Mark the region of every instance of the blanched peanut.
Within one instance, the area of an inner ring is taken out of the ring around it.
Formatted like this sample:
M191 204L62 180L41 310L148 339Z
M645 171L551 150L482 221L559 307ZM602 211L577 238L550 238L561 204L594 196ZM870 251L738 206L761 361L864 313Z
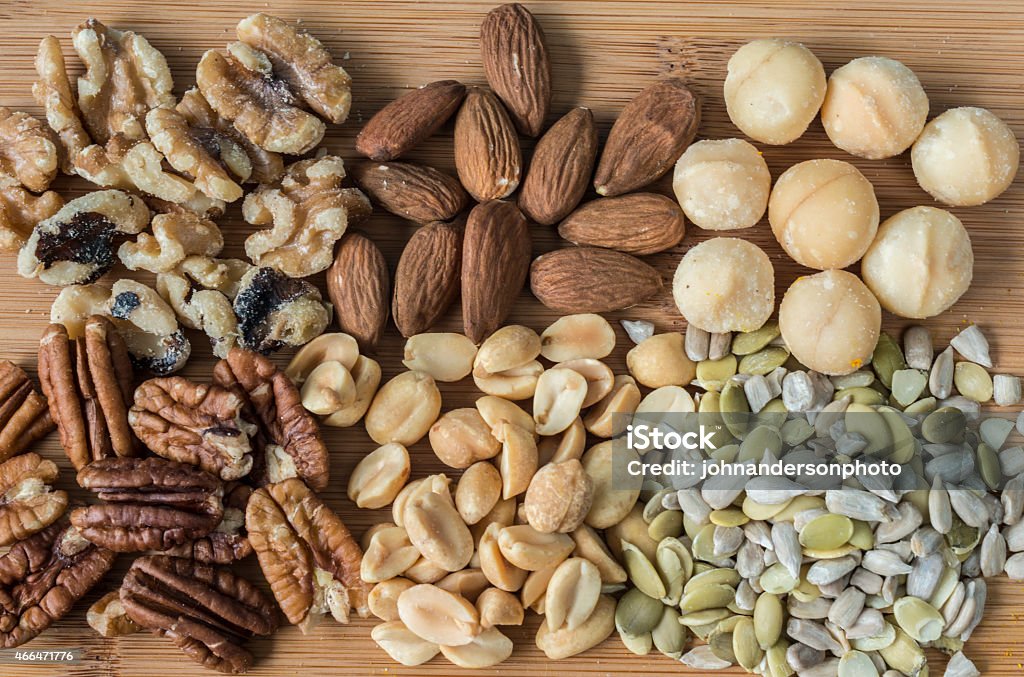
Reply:
M555 436L548 436L541 439L538 445L538 462L540 466L552 463L581 458L585 450L586 438L586 431L582 419L578 417L565 431Z
M485 575L492 585L504 591L513 592L519 589L527 578L527 572L509 562L502 552L498 542L503 526L497 523L492 523L486 529L480 539L477 550L479 554L481 568Z
M395 661L406 666L415 666L428 662L441 650L438 645L423 639L409 629L399 620L393 620L375 626L371 632L371 638Z
M641 394L634 379L627 375L615 376L611 391L589 411L583 421L587 431L594 435L604 438L612 438L615 432L616 421L619 427L624 430L630 419L635 412L641 401Z
M397 526L405 526L405 509L414 499L426 493L431 492L437 493L452 503L449 478L443 474L437 474L409 482L399 493L392 505L392 519Z
M440 650L447 659L459 667L471 669L480 669L494 666L504 661L511 655L513 648L513 641L493 627L483 631L468 644L457 646L441 646Z
M442 462L452 467L461 469L466 468L476 462L492 458L500 451L501 445L491 433L490 428L476 409L470 408L459 408L446 413L429 429L429 438L433 451Z
M404 577L397 577L378 583L373 587L368 595L367 604L370 612L384 621L394 621L399 619L397 607L397 601L402 592L416 584Z
M572 555L576 557L586 559L596 566L603 584L619 584L627 581L627 572L615 559L601 536L592 527L583 524L570 534L576 545Z
M338 332L323 334L306 343L294 356L285 370L285 374L300 386L304 383L311 372L320 364L331 361L338 361L347 369L351 370L356 365L359 355L358 344L354 338L347 334Z
M444 578L449 572L423 557L421 557L415 564L403 573L404 577L417 584L430 584L435 583Z
M648 387L657 388L670 385L681 386L687 385L694 379L696 366L687 356L684 349L684 337L681 333L673 332L649 337L633 348L627 353L626 360L629 371L639 383Z
M587 383L585 378L577 372L570 369L549 369L542 374L538 380L533 405L537 432L541 435L551 435L559 433L568 428L578 416L587 394Z
M508 499L523 493L527 488L538 467L538 457L537 446L531 431L521 428L517 425L510 423L505 423L501 426L500 433L504 440L499 461L499 467L502 484L502 498Z
M572 369L584 377L587 383L587 393L581 406L585 408L594 405L602 399L611 391L614 381L614 374L608 366L598 360L589 358L582 358L559 363L554 368Z
M560 318L541 333L541 354L547 359L556 363L585 358L600 359L611 353L615 347L616 339L613 328L604 318L596 314L576 314Z
M529 485L523 505L527 520L532 527L538 531L546 533L556 532L569 533L576 529L583 521L590 509L593 498L593 483L580 462L574 459L560 463L553 463L546 465L535 473Z
M543 613L544 600L547 587L554 573L563 560L557 560L541 569L529 573L522 587L520 594L520 600L525 608L531 608L538 613Z
M613 460L613 441L606 441L593 447L585 453L582 459L583 467L592 480L594 489L592 504L584 522L596 529L608 528L620 522L628 514L639 498L642 477L630 474L625 470L629 461L640 458L629 446L622 449L622 459Z
M458 482L455 493L455 504L460 516L467 525L475 524L485 517L493 508L501 496L502 486L502 479L497 469L487 461L480 461L467 468Z
M436 586L442 589L459 595L474 603L482 592L491 585L480 568L467 568L449 574L437 582Z
M511 564L528 571L535 571L567 557L574 547L572 539L564 534L539 532L529 525L514 525L500 529L498 536L498 544L502 554Z
M537 645L551 661L567 658L592 648L608 637L614 629L615 599L606 595L601 595L593 613L582 625L572 630L564 626L552 632L546 623L541 624L536 637Z
M513 593L493 587L485 590L478 596L475 603L480 617L481 625L485 629L490 627L502 625L521 625L524 620L524 609L519 599Z
M586 621L594 611L601 593L601 580L597 568L587 560L579 558L571 558L562 562L556 570L548 584L545 595L545 616L548 627L553 631L559 629L564 623L569 630L576 629Z
M376 509L381 508L391 503L402 489L409 476L411 468L409 455L405 447L397 443L390 443L380 447L363 458L351 472L347 489L348 496L359 508Z
M479 616L474 606L465 598L429 584L415 585L401 594L398 601L398 608L400 619L413 633L427 641L450 646L457 646L470 643L480 632Z
M356 388L355 383L348 369L339 361L328 361L320 364L309 374L302 386L300 391L303 407L312 413L325 416L332 414L351 405L356 400Z
M529 431L533 431L534 423L532 416L518 405L511 401L503 398L490 395L486 395L477 399L475 406L485 421L490 426L492 435L500 442L505 442L501 429L504 422L511 423Z
M393 523L389 522L379 522L369 527L363 534L360 539L360 547L365 552L370 546L371 541L374 535L380 531L397 526Z
M491 524L497 524L501 527L508 526L514 523L516 510L516 502L514 498L499 500L489 514L478 522L470 527L472 533L474 537L474 541L478 544L486 530Z
M348 427L354 425L366 414L377 391L381 378L381 368L377 362L360 354L356 360L354 365L350 370L350 374L354 381L355 387L355 399L347 406L327 416L323 421L324 425L335 427Z
M478 350L473 368L474 375L481 377L497 374L523 366L537 358L541 352L541 338L530 328L519 325L509 325L499 329L486 339Z
M432 377L422 372L409 371L398 375L387 383L377 392L366 414L365 423L366 429L371 438L379 444L398 442L408 447L417 442L426 434L437 419L441 409L441 395Z
M477 352L477 348L469 338L461 334L453 333L426 333L413 336L406 341L403 362L407 369L424 372L441 382L457 382L471 373Z
M467 566L473 554L473 541L470 532L449 499L431 491L412 500L405 510L404 517L406 530L412 543L423 556L438 566L448 571L457 571Z
M496 396L515 401L527 399L533 396L536 389L538 380L544 369L543 365L536 359L524 365L495 374L484 376L479 376L474 373L474 382L478 389L486 394Z
M395 526L375 532L361 560L360 574L363 582L376 583L394 578L408 569L419 559L420 553L412 544L404 528Z

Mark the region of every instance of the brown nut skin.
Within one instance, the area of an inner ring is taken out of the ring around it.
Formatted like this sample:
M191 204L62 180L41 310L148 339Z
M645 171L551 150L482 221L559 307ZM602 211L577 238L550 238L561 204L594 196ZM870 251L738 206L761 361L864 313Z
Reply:
M587 474L579 460L573 459L567 461L545 465L538 470L531 481L525 497L524 508L528 522L536 530L545 533L570 533L582 524L591 506L593 498L593 482Z
M114 562L116 553L84 541L74 528L58 521L27 539L17 543L0 557L0 595L4 600L0 613L0 647L15 648L34 638L68 613L72 606L103 578Z
M299 476L314 490L323 490L327 487L329 473L328 454L317 421L302 405L300 393L292 381L268 359L255 353L235 348L214 368L214 382L223 387L236 389L246 396L256 418L264 441L281 446L294 462ZM257 475L257 481L266 481Z
M350 167L350 173L359 188L369 195L372 201L392 214L419 223L453 220L468 204L468 195L457 179L430 166L403 162L360 162Z
M325 570L341 586L346 596L345 608L337 611L345 616L338 621L346 622L350 606L363 618L369 614L367 599L371 587L360 579L362 550L340 518L332 511L300 480L291 479L256 490L250 499L246 511L246 527L261 568L284 614L291 624L305 624L314 602L316 569Z
M480 44L482 61L488 82L507 107L519 132L531 137L537 137L542 130L551 101L551 68L543 30L532 14L519 3L507 3L490 10L480 25Z
M49 485L57 478L58 472L56 464L49 460L44 460L37 454L30 452L9 459L0 465L0 547L25 539L49 526L63 515L68 503L68 494L62 490L51 491Z
M460 181L470 195L479 202L502 199L512 194L519 185L522 168L522 154L518 137L509 116L499 100L488 90L473 86L468 92L465 100L456 117L453 142L456 168Z
M439 321L459 295L462 265L462 230L459 224L437 222L425 225L415 231L404 248L395 271L392 302L393 319L401 334L407 338L428 331Z
M7 360L0 360L0 463L22 452L34 443L49 434L55 427L45 397L35 390L29 377L20 367Z
M189 657L209 669L228 674L242 674L253 664L253 657L241 644L250 637L271 635L278 627L278 616L271 600L255 585L228 570L181 558L162 556L145 556L135 560L126 575L120 591L121 601L128 616L132 621L159 636L167 637Z
M429 137L457 111L466 94L466 87L457 81L445 80L426 84L405 94L378 111L363 127L356 139L355 146L357 152L375 161L389 161L397 158Z
M81 470L76 478L83 488L93 492L103 503L75 508L70 517L72 523L86 539L117 552L161 551L207 535L215 529L223 516L222 483L213 475L189 465L154 457L150 458L111 458L95 461Z
M589 184L597 154L598 142L597 131L592 112L588 108L579 107L573 109L551 127L537 143L527 172L520 188L518 206L530 220L545 225L553 225L570 214L583 197Z
M660 273L642 260L625 253L593 247L571 247L542 254L530 266L530 286L533 293L546 307L564 314L606 312L631 307L655 295L663 285Z
M364 351L374 351L384 331L389 313L389 291L390 283L387 263L382 253L373 241L361 233L349 232L344 235L339 242L333 263L326 275L328 294L334 307L336 320L340 329L354 337Z
M224 501L225 514L217 528L206 536L166 550L164 554L185 558L208 564L228 564L245 558L252 554L253 549L244 530L244 513L253 489L246 484L236 483L226 489Z
M559 235L564 239L575 244L608 248L639 256L657 253L674 247L681 242L685 234L685 216L677 202L663 195L652 193L637 193L609 198L601 198L586 203L567 216L558 226Z

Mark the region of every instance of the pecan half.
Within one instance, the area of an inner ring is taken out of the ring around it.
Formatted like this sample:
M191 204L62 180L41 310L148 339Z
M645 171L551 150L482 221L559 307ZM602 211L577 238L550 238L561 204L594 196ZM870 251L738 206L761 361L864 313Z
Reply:
M92 142L83 125L76 101L67 72L64 56L58 39L51 35L44 38L40 43L35 62L36 70L39 78L32 88L34 99L44 110L48 125L56 133L59 144L57 149L61 170L66 174L73 174L73 158Z
M226 564L243 559L252 553L253 549L245 531L245 511L253 489L246 484L236 483L227 489L224 501L224 515L215 530L206 536L167 550L164 554L194 559L203 563Z
M295 466L296 474L316 491L325 489L328 482L329 465L328 454L317 421L302 405L300 392L288 376L281 371L268 359L255 353L235 348L214 368L214 382L223 387L239 390L246 395L261 429L263 440L268 447L279 447ZM266 481L265 477L256 476L258 481Z
M225 481L238 479L248 474L252 466L252 459L249 435L257 430L255 425L241 418L245 400L235 392L219 386L194 383L183 377L174 376L147 380L135 390L134 404L128 414L128 421L139 438L148 448L164 458L195 465Z
M82 487L93 492L106 503L76 508L71 512L71 521L90 541L118 552L161 551L207 535L219 524L223 515L222 484L215 476L193 466L159 458L107 458L92 463L79 471L77 478Z
M39 372L43 391L49 403L51 417L56 422L65 452L77 470L93 461L113 455L130 456L135 454L136 442L128 423L128 411L132 395L132 366L125 343L110 321L96 314L86 322L83 337L71 340L66 327L60 324L50 324L41 338L39 352Z
M0 644L5 648L17 647L34 638L67 613L75 603L100 581L113 564L116 553L90 543L72 526L58 522L11 547L9 551L0 557Z
M188 656L205 667L229 674L244 673L253 664L253 656L242 646L246 640L257 635L270 635L278 626L278 616L271 601L252 583L224 569L182 558L163 556L144 556L134 561L121 586L121 600L128 617L137 624L159 636L167 637Z
M50 485L58 476L58 467L51 461L42 459L39 455L31 452L9 459L0 465L0 547L29 537L52 524L63 515L68 503L67 492L60 490L52 490Z
M262 570L285 616L305 633L326 613L330 613L338 622L347 623L350 609L354 609L362 618L368 615L367 597L369 588L360 578L362 551L340 518L332 511L299 479L291 479L255 490L246 510L246 526Z
M27 113L14 111L6 107L0 107L0 185L21 185L32 191L41 192L47 189L55 176L58 168L57 146L54 142L52 131L40 121Z
M18 366L7 360L0 360L0 462L19 454L36 441L47 435L56 427L50 415L46 398L35 389L27 374Z
M63 198L56 191L48 191L40 195L36 195L20 186L0 187L0 252L17 252L30 236L35 225L57 213L64 204Z

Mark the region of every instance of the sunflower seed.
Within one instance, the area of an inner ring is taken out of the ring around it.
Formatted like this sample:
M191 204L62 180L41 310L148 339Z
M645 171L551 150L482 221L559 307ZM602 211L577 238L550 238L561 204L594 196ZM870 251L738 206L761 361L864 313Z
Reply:
M680 658L680 662L692 668L703 670L717 670L726 669L732 666L733 664L718 657L714 654L709 645L704 644L694 647Z
M653 336L655 329L654 324L645 320L621 320L620 323L633 343L638 345L643 341Z
M895 506L899 516L887 523L883 523L878 526L875 532L876 543L880 544L897 542L910 535L919 528L923 521L923 516L914 504L908 502L904 502Z
M846 488L838 490L828 490L825 495L826 505L829 511L854 519L872 522L888 522L900 516L894 506L877 496L866 491Z
M1024 473L1024 447L1016 446L1005 448L999 452L1000 467L1002 474L1006 477L1014 478Z
M789 665L800 674L822 663L825 657L825 651L813 648L803 643L798 642L789 646L786 652L786 658Z
M936 476L933 481L928 495L929 515L932 527L941 534L948 534L952 527L952 511L949 493L944 487L944 483L941 477Z
M814 400L814 384L807 372L801 371L792 371L785 376L782 383L782 400L788 412L804 412L810 409Z
M967 557L961 564L961 575L970 578L974 578L981 575L980 560L980 549L974 548Z
M741 527L724 527L716 526L714 531L713 540L714 545L713 552L716 557L729 557L736 553L744 541L744 535Z
M764 560L764 548L749 540L746 540L740 547L736 555L736 570L744 579L750 579L759 577L763 572L765 567Z
M794 579L799 579L802 560L802 555L798 535L793 524L785 522L773 524L771 533L774 550L780 562Z
M722 474L707 478L701 490L701 496L710 508L717 510L730 506L743 491L746 484L750 479L745 469L746 465L732 464L735 468L730 468L727 473L724 469Z
M979 402L959 395L955 395L944 399L938 403L940 407L952 407L960 410L966 417L970 421L977 421L980 417L981 406Z
M990 516L984 503L972 490L953 488L948 492L951 505L955 513L966 525L980 529L988 525Z
M881 576L894 576L911 573L912 567L904 562L897 554L887 550L875 549L865 553L861 565L864 568Z
M708 359L715 360L721 359L731 354L732 336L731 332L713 333L710 335Z
M848 587L832 603L828 616L828 620L843 630L847 630L854 625L864 609L866 594L855 587Z
M1003 507L1003 522L1008 525L1015 525L1019 523L1024 512L1024 475L1018 475L1006 483L1000 497Z
M831 608L833 600L822 597L818 597L814 599L806 601L800 600L790 594L787 598L787 608L790 616L801 619L810 620L822 620L826 619Z
M838 677L878 677L879 671L871 657L866 653L854 650L844 653L839 662L837 673Z
M978 677L982 674L971 660L964 655L960 650L952 655L947 664L943 677Z
M685 334L684 343L684 349L687 356L693 362L700 362L708 359L710 342L710 333L691 324L688 324Z
M931 369L929 377L929 390L934 397L941 399L949 397L952 391L954 370L954 357L953 348L951 345L938 355Z
M680 508L686 515L691 520L698 526L702 526L709 523L709 517L712 510L704 499L701 494L701 490L697 488L689 488L687 489L679 489L676 494Z
M745 537L749 540L765 549L770 550L775 547L771 539L771 534L769 525L763 521L751 521L743 526Z
M860 639L877 636L883 631L885 622L881 612L875 609L867 608L862 611L853 625L846 629L847 638L851 640Z
M790 638L814 649L831 652L840 651L841 647L828 631L823 624L814 621L799 619L790 619L787 624L786 631Z
M992 524L982 541L980 553L980 567L982 575L988 577L995 576L1004 569L1007 557L1007 544L1005 539L998 529L998 525Z
M968 360L988 368L993 366L990 355L989 343L977 325L971 325L963 330L950 341L950 346Z
M850 583L868 594L872 594L876 595L880 593L884 578L859 566L853 573L851 577Z
M816 585L826 585L834 582L853 572L858 566L858 560L852 556L846 556L835 559L817 561L810 566L805 576L807 581Z
M925 326L915 325L906 329L903 335L904 353L908 367L927 371L931 367L934 353L932 334Z
M772 400L774 396L771 391L766 378L762 375L753 375L743 385L745 395L746 395L751 412L755 413L759 413L768 402Z
M1004 571L1010 580L1015 581L1019 581L1024 580L1024 553L1016 553L1008 558L1004 566Z
M934 553L924 557L920 557L914 562L912 571L907 575L906 590L908 595L920 598L928 601L933 594L945 569L944 560L941 554Z
M1000 406L1014 406L1020 404L1022 397L1021 379L1016 376L1001 374L993 375L994 395L995 403Z
M742 580L736 590L735 604L737 608L751 613L755 608L757 600L759 596L755 591L748 580Z

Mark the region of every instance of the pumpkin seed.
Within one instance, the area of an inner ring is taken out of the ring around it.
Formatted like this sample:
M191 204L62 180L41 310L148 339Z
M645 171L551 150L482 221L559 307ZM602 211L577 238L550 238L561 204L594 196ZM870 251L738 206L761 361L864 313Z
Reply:
M885 403L885 398L882 393L875 389L870 387L855 387L835 392L833 401L840 398L848 398L853 402L861 405L876 406Z
M721 391L729 379L737 373L737 358L732 355L728 355L718 360L706 359L698 363L696 369L696 378L702 388L709 391Z
M655 557L655 565L666 587L666 595L662 599L666 604L677 605L682 595L684 586L693 574L694 566L692 557L684 544L676 538L664 538L658 545Z
M615 613L615 624L620 633L635 636L652 631L661 619L663 604L659 600L645 594L637 588L630 588L617 602Z
M656 626L651 630L652 640L655 647L665 655L674 659L680 658L687 639L687 629L679 623L680 613L670 606L663 606L661 616Z
M720 398L720 406L723 422L731 434L737 437L742 437L747 431L748 421L750 410L742 385L731 379L723 387Z
M826 513L813 519L805 525L799 534L799 541L804 547L824 550L838 548L847 542L853 534L854 528L853 522L848 516Z
M798 585L798 579L792 575L786 567L780 563L776 563L766 569L759 578L758 582L765 592L781 595L791 592Z
M733 631L733 652L740 666L749 672L753 670L762 660L764 653L757 639L754 621L749 618L742 618L736 625Z
M956 442L962 439L967 423L966 417L962 411L954 407L942 407L929 414L921 423L921 433L925 440L934 444Z
M757 643L761 649L766 651L780 640L783 623L783 606L779 596L771 593L765 592L758 597L753 610L753 625Z
M709 645L704 644L694 647L679 659L681 663L695 669L702 670L717 670L726 669L732 666L733 664L716 656Z
M712 524L723 527L740 527L750 521L750 517L744 513L741 509L733 507L716 510L711 512L709 518Z
M972 661L963 654L962 651L957 651L951 657L947 664L944 677L980 677L981 673Z
M991 446L993 449L998 450L1002 448L1012 431L1014 426L1013 422L1003 418L995 417L982 421L979 426L979 433L983 442Z
M714 535L717 528L714 524L708 524L701 528L693 538L691 549L692 554L695 559L707 562L713 562L719 558L714 555Z
M896 638L898 630L891 624L887 622L883 622L882 630L878 634L866 637L851 640L851 644L855 649L866 652L873 651L879 651L892 645Z
M856 650L852 650L845 653L840 659L837 672L838 677L878 677L879 671L868 654Z
M740 462L759 461L763 458L766 451L777 457L783 447L783 442L778 430L772 427L764 425L758 425L747 434L740 446L739 453L736 460Z
M906 368L906 362L901 349L896 341L888 334L883 332L879 338L872 356L871 365L879 380L886 388L891 388L893 373Z
M870 387L875 381L875 377L874 372L862 369L848 374L829 377L834 386L837 391L861 387Z
M790 354L786 348L778 346L768 346L756 352L743 356L739 363L738 370L740 374L759 375L766 375L785 364Z
M722 568L713 568L695 575L688 581L684 587L684 593L688 593L700 587L716 585L726 585L734 587L739 584L741 577L734 569Z
M653 638L651 632L642 633L638 635L631 635L620 630L619 635L620 639L625 647L632 653L636 655L643 656L648 655L653 647Z
M909 367L926 371L931 367L934 355L933 341L931 333L925 326L915 325L906 329L903 335L903 343L906 362Z
M983 367L972 362L957 362L954 371L954 384L960 394L965 397L976 402L984 403L992 399L994 388L992 378Z
M993 448L993 447L983 442L978 445L976 452L976 466L982 479L990 490L996 491L1001 483L1002 475L999 456Z
M699 585L684 593L679 604L679 608L683 613L688 613L710 609L724 607L735 600L735 589L731 586L724 584L714 584L712 585Z
M715 624L727 618L731 615L729 610L724 608L710 609L680 615L678 623L693 628L710 624Z
M781 331L778 322L772 321L768 321L759 329L749 332L738 333L733 337L732 346L732 354L743 356L759 351L781 335Z
M927 384L927 377L923 371L916 369L901 369L893 373L892 380L892 395L901 406L905 407L916 401L924 391Z
M937 407L937 401L935 397L926 397L915 402L904 409L904 413L911 415L927 414L933 412Z
M641 550L628 541L622 541L622 553L626 570L633 585L645 594L652 598L659 599L665 596L666 592L665 585L653 564Z

